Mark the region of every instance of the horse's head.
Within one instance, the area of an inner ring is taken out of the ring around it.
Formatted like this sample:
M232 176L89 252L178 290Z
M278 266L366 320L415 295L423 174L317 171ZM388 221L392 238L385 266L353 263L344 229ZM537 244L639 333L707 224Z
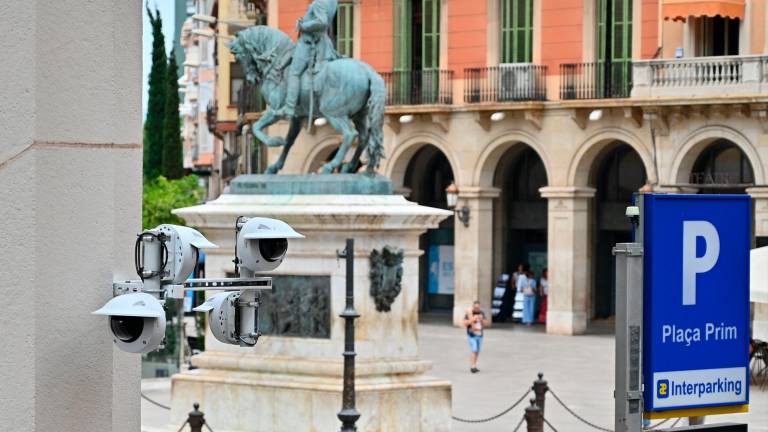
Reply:
M227 44L227 46L242 66L247 80L255 84L261 83L264 71L284 52L292 46L291 39L284 33L279 30L266 26L254 26L237 33L233 41Z

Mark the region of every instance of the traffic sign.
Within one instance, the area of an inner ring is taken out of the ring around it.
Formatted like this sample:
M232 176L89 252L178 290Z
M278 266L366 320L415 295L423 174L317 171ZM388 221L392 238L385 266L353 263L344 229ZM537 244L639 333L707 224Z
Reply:
M681 410L689 410L690 415L744 411L749 400L749 256L751 233L751 204L749 195L675 195L647 194L642 196L642 232L645 255L644 265L643 352L644 403L646 413L658 413L648 417L682 416Z

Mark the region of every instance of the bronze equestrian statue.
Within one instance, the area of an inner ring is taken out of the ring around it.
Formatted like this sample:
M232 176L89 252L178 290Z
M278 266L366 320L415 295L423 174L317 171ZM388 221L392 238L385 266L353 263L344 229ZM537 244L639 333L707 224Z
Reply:
M334 158L322 167L322 173L342 172L353 173L358 171L363 150L367 152L367 172L374 173L383 155L383 127L386 89L382 77L367 64L356 59L340 58L327 34L327 29L331 24L336 11L336 0L315 0L310 6L305 16L296 23L300 34L297 46L284 32L267 26L255 26L239 32L228 46L242 66L248 81L258 86L269 107L251 127L256 138L271 147L283 146L283 150L278 160L267 168L266 173L276 173L283 167L286 157L299 133L304 121L311 123L315 116L325 117L332 127L343 135L343 141ZM287 116L291 123L286 138L267 136L262 130ZM357 138L357 147L351 159L342 165L344 156Z

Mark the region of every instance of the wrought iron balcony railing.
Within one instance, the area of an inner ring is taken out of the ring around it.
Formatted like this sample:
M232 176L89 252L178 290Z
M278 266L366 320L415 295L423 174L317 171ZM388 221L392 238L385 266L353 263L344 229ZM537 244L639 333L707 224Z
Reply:
M564 100L585 99L626 98L630 96L632 85L632 63L628 62L613 62L569 63L560 65L560 99Z
M416 105L439 104L449 105L453 103L452 87L453 71L445 70L414 70L412 71L394 71L381 74L385 81L387 90L387 105Z
M502 102L529 101L541 101L546 100L546 75L547 67L533 64L506 64L495 67L475 68L469 68L464 70L465 82L464 99L465 103Z
M255 113L263 111L266 107L266 105L260 93L260 88L246 81L242 86L238 92L237 109L238 107L238 115L241 116L248 113Z

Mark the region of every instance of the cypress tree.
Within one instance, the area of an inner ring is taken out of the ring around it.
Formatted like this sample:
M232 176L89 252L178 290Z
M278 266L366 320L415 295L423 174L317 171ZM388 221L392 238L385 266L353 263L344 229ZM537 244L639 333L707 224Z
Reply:
M154 17L147 4L147 10L152 28L153 39L152 56L152 65L149 76L149 91L147 115L144 126L143 172L146 179L150 180L160 175L161 171L163 139L163 131L165 115L167 83L167 58L165 47L164 36L162 32L162 22L159 10L156 9Z
M183 177L183 150L180 132L179 93L175 49L170 53L166 78L167 82L166 87L166 96L165 115L163 129L162 166L162 175L169 179L177 179Z

